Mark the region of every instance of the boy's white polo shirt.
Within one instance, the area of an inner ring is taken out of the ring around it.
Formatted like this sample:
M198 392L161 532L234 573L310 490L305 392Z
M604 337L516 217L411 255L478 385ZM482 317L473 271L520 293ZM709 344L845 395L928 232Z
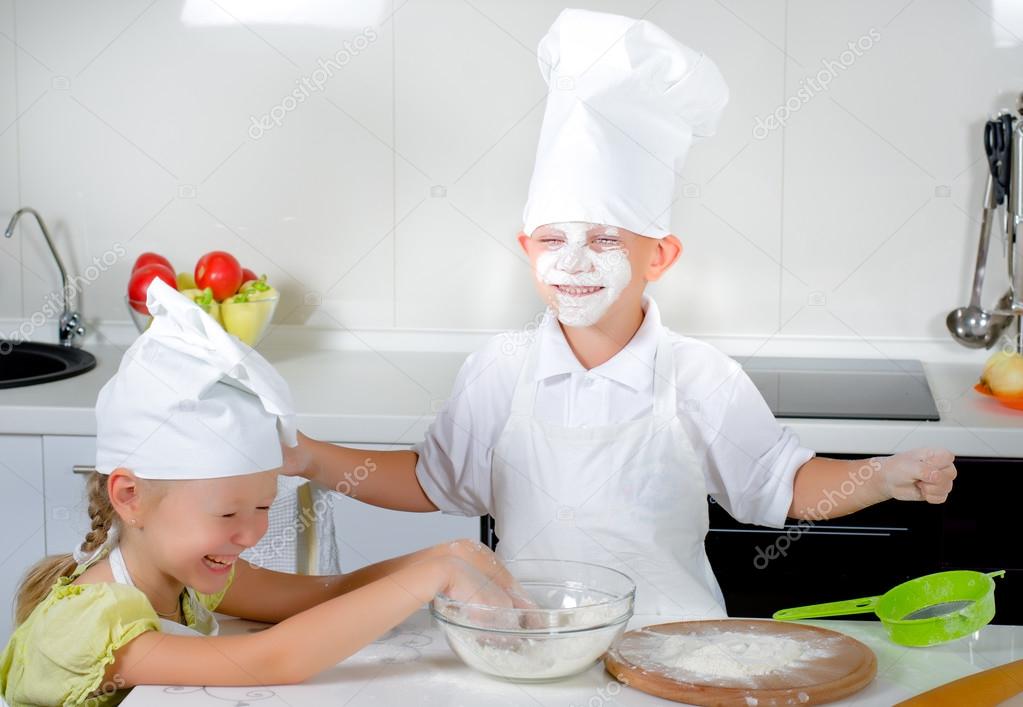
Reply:
M668 332L673 346L679 417L702 464L708 493L738 521L782 528L792 499L794 475L800 466L815 455L801 444L792 430L779 424L751 380L737 362L705 342ZM427 495L441 511L459 515L481 515L492 512L491 464L493 451L509 416L514 388L533 336L524 331L497 335L464 362L449 399L418 446L417 477ZM535 332L541 351L536 373L537 393L534 414L543 422L570 427L616 424L652 414L655 352L662 324L655 301L646 296L644 322L626 347L606 363L587 371L574 356L555 317L547 316Z

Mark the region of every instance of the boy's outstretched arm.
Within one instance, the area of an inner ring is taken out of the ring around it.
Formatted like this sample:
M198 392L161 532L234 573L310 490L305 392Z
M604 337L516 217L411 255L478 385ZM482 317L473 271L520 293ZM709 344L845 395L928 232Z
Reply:
M284 462L282 473L289 475L300 475L338 492L369 504L395 510L415 512L431 512L439 510L423 491L416 475L417 453L411 450L384 451L347 448L316 440L298 433L299 445L294 448L284 447Z
M920 448L885 457L848 460L814 457L801 466L795 476L792 502L788 514L790 518L815 521L842 516L888 499L927 501L935 504L944 502L951 490L956 471L952 453L945 449Z

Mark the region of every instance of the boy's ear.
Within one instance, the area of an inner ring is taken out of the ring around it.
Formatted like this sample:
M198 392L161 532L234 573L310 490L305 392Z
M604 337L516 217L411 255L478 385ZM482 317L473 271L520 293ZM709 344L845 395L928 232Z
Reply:
M681 254L683 247L679 239L674 235L669 235L657 240L647 273L647 280L651 282L656 281L677 261Z
M529 237L524 232L520 231L517 236L517 240L524 253L528 256L528 249Z

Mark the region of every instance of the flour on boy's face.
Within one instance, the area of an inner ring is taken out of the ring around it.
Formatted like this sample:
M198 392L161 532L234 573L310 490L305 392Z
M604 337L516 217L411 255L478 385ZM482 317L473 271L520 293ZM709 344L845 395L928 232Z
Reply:
M630 282L632 273L622 234L615 227L583 222L550 223L535 230L531 238L542 247L536 261L536 277L546 287L548 300L563 325L577 327L592 326L600 320Z

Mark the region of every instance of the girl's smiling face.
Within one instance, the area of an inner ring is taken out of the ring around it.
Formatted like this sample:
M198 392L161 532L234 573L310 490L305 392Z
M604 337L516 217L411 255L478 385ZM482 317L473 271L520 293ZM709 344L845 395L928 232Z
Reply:
M128 528L138 528L149 560L163 573L204 594L214 594L223 589L231 568L241 552L255 545L267 531L269 508L277 493L277 471L269 471L223 478L173 481L135 480L144 489L130 509L123 507L118 509L122 516L133 513L123 525Z

